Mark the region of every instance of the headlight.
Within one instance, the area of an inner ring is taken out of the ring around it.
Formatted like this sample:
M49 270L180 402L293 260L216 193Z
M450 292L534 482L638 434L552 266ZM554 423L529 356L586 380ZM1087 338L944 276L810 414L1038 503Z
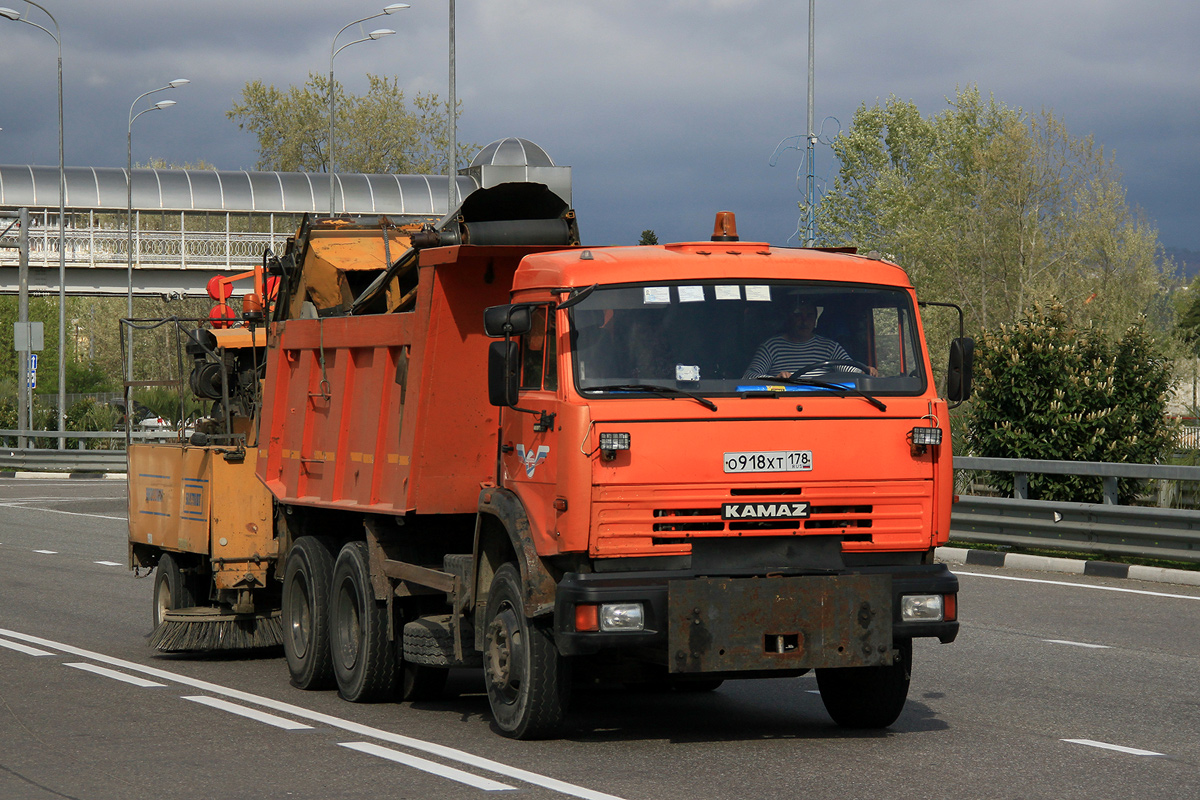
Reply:
M905 622L939 622L944 620L944 609L943 596L939 594L929 595L905 595L901 597L901 619Z
M605 603L600 605L600 630L608 632L617 631L640 631L644 629L645 623L644 611L641 603Z

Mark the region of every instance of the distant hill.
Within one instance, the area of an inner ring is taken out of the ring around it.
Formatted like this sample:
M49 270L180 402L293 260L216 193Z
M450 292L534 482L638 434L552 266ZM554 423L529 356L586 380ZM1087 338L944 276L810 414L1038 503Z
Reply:
M1180 276L1185 282L1189 282L1200 273L1200 252L1189 250L1184 248L1168 247L1163 249L1167 257L1173 260Z

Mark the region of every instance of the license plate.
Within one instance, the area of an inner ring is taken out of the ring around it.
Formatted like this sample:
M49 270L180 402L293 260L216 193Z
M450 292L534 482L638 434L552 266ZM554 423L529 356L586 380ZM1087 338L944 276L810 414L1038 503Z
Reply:
M813 469L812 451L757 451L724 453L724 473L759 473L809 471Z

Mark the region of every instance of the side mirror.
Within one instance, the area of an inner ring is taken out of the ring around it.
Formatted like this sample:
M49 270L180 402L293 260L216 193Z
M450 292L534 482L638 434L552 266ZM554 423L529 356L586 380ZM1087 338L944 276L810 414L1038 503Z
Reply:
M492 342L489 348L488 365L488 388L489 402L494 406L515 406L518 400L519 378L518 343L513 341Z
M953 339L951 343L947 384L947 399L954 403L962 403L970 397L972 389L973 361L975 344L974 339L967 337Z
M526 305L501 305L487 308L484 313L484 327L486 335L493 338L509 336L514 337L528 333L532 326L530 308Z

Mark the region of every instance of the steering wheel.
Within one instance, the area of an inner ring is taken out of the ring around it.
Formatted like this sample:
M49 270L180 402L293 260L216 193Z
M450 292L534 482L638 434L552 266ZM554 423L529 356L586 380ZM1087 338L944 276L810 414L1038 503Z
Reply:
M830 371L824 368L831 367L851 366L859 370L864 374L870 375L871 371L870 367L864 363L853 359L846 359L842 360L831 360L818 362L798 368L792 372L792 377L797 377L809 374L815 371Z

